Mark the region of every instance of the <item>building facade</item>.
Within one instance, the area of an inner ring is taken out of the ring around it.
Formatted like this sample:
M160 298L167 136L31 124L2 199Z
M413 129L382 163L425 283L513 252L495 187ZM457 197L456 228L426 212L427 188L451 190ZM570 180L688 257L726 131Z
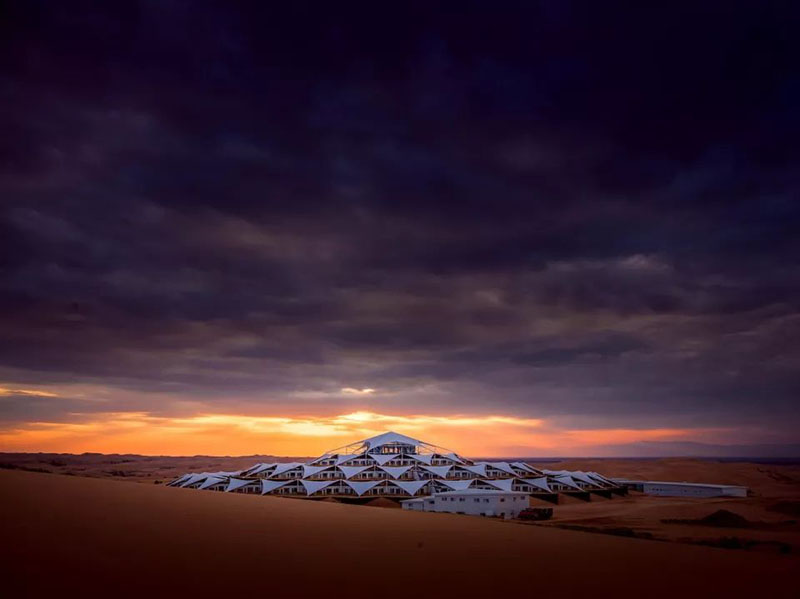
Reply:
M440 512L502 518L506 519L515 518L523 510L529 506L529 494L524 492L490 490L468 489L469 490L442 492L426 497L408 499L401 502L403 509L414 511Z
M696 483L665 481L648 481L621 479L614 479L618 484L623 485L632 490L641 492L648 495L675 497L691 497L702 498L725 497L747 497L747 487L741 486L706 483Z
M354 499L387 497L399 500L452 492L479 491L517 493L548 498L564 492L575 493L623 491L619 485L595 472L541 470L521 461L474 461L449 450L392 431L327 452L307 462L260 463L240 472L188 473L170 482L170 486L207 490L281 496L315 498L333 497Z

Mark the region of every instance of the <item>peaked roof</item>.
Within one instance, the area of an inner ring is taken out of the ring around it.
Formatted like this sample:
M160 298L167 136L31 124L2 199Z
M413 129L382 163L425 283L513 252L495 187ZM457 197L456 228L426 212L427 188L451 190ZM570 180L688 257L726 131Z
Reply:
M436 481L443 484L453 490L464 490L469 488L472 483L474 479L470 479L468 480L440 480Z
M303 465L302 463L298 462L289 462L285 463L278 463L275 468L271 475L273 477Z
M312 476L330 467L328 466L317 466L303 465L303 477Z
M394 485L402 489L410 495L414 495L416 493L423 487L431 481L391 481Z
M512 491L513 479L493 479L484 481L490 485L495 487L504 491Z
M445 477L452 468L452 466L430 466L422 465L421 468L434 474L438 476Z
M261 481L262 489L262 494L266 494L272 491L285 485L289 484L295 481L281 481L267 480L265 479Z
M378 484L383 481L378 480L368 481L353 481L348 480L343 481L354 490L359 497L365 492Z
M323 456L330 456L337 455L337 464L353 456L367 452L373 452L379 448L388 445L399 444L414 447L416 454L425 454L438 453L442 455L446 455L457 461L462 460L455 454L451 454L449 450L428 443L393 431L388 431L375 436L334 449L328 451Z
M346 479L349 479L370 467L366 466L338 466L339 470L343 473Z
M210 476L197 488L201 490L215 485L219 483L225 482L225 478L216 476Z
M424 443L421 441L392 431L388 431L388 432L363 440L363 443L371 449L390 443L401 443L415 446Z
M229 492L246 485L254 482L253 479L243 479L231 478L225 490L227 492Z
M375 455L369 455L370 459L371 458L381 466L385 464L393 459L397 457L397 454L373 454Z
M333 480L326 481L316 481L300 480L306 491L307 495L311 495L316 492L338 481Z
M548 492L553 492L547 483L547 477L539 477L541 478L521 479L521 481L530 485L541 489Z
M388 474L393 478L397 478L402 475L412 467L410 466L391 467L385 466L377 466Z

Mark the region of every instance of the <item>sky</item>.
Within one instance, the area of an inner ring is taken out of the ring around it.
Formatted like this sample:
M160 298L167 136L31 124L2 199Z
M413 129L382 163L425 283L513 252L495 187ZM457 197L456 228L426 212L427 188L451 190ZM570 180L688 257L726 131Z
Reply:
M92 3L23 1L5 4L0 45L0 451L311 455L390 429L474 456L800 455L800 168L799 8L792 2L550 2L254 3L159 1Z

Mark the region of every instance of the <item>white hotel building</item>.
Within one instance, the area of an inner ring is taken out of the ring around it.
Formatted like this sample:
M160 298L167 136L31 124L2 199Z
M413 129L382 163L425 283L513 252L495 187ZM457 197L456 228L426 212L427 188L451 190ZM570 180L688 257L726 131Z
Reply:
M605 494L626 492L624 488L596 472L540 470L520 461L473 461L449 450L395 432L387 432L334 450L305 463L295 462L260 463L240 472L188 473L170 482L170 486L196 489L308 498L336 497L344 501L357 502L382 497L400 500L412 498L434 496L434 508L438 502L450 501L448 493L472 494L472 503L481 508L476 512L511 513L497 508L494 497L530 495L554 500L560 492L587 496L592 492ZM528 504L513 498L512 502Z

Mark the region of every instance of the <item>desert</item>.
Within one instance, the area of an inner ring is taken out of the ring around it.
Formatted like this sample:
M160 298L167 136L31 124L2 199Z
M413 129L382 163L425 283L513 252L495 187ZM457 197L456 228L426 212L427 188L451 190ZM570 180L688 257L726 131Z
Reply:
M4 581L13 596L39 596L52 592L78 591L90 597L109 592L125 597L146 593L209 596L246 593L275 597L344 596L429 596L537 596L541 594L612 596L638 589L649 596L688 595L745 596L768 591L774 596L792 596L793 576L800 564L797 553L800 531L790 510L797 509L800 492L797 466L682 460L571 460L563 465L646 475L699 476L749 484L752 496L742 500L726 499L703 500L636 496L586 502L570 501L555 506L553 521L533 524L445 514L420 513L336 503L169 488L144 475L149 465L159 477L175 459L125 458L138 477L107 475L108 463L120 457L92 456L93 470L87 466L87 457L60 455L58 473L31 472L31 455L22 467L9 468L9 455L4 456L5 469L0 472L0 500L5 516L2 522ZM752 526L738 529L662 522L666 520L698 519L723 509L742 515ZM176 460L184 468L191 459L195 465L228 467L243 459L202 457ZM760 543L735 549L701 545L730 536ZM81 476L65 475L71 462L83 470ZM620 536L619 529L631 529L634 534Z

